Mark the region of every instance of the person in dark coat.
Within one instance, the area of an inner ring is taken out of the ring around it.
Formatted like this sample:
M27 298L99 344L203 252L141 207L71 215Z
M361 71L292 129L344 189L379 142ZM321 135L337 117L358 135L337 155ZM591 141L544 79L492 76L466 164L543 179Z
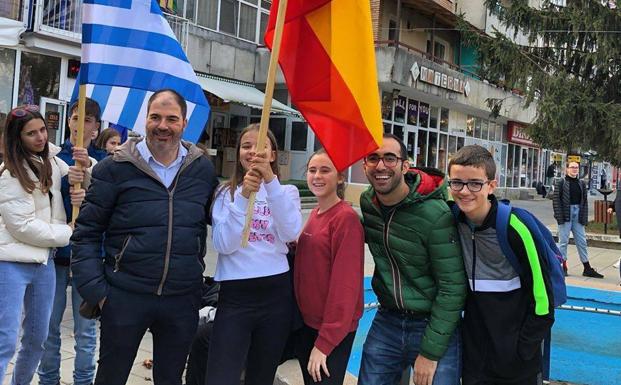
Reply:
M554 217L558 224L559 248L564 258L563 267L567 275L567 249L569 241L570 230L573 235L580 259L584 267L583 276L594 278L603 278L603 275L592 268L589 262L585 228L588 222L588 207L587 192L588 188L585 182L578 178L579 170L579 163L570 161L567 165L565 178L558 181L554 189L553 202Z
M186 124L187 104L179 94L172 90L159 90L152 95L147 106L146 139L132 138L111 155L99 162L93 170L91 184L76 223L76 230L73 235L71 269L77 289L89 307L94 307L101 312L101 329L99 363L94 385L122 385L126 383L143 336L149 328L153 335L153 379L155 384L180 385L188 353L198 325L206 246L207 228L212 195L218 183L213 165L195 145L181 140Z
M621 239L621 193L617 190L615 199L611 207L608 208L607 211L610 215L613 212L617 213L616 214L617 226L619 229L620 237Z

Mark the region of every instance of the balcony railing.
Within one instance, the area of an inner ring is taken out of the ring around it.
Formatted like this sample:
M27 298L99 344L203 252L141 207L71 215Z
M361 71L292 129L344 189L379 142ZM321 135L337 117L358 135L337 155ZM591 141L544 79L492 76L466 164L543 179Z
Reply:
M62 36L75 41L81 41L82 0L44 0L37 3L35 11L35 22L33 28L34 32L42 32L57 36Z
M11 19L22 22L24 20L23 15L27 14L28 8L24 9L24 5L22 0L0 0L0 17ZM25 5L28 7L28 4Z
M172 30L183 49L183 50L187 52L188 37L188 33L189 20L185 18L167 13L164 13L164 16L168 22Z

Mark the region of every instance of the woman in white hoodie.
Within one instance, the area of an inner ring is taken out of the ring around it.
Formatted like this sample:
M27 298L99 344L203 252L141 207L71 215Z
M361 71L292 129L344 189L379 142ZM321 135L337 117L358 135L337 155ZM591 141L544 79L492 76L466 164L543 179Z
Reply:
M23 313L23 330L20 349L14 368L11 384L29 384L38 365L47 335L54 294L55 278L54 265L50 260L53 248L68 245L72 230L67 224L60 189L62 176L68 173L69 168L65 162L53 156L60 150L47 142L47 130L43 119L36 106L21 106L12 110L7 116L3 142L4 163L0 167L0 381L2 381L8 364L15 352ZM79 204L84 195L84 190L72 194L72 201Z
M291 327L294 300L287 256L288 250L287 243L295 240L301 230L302 220L299 192L294 185L281 185L278 176L277 143L273 134L268 130L268 140L264 149L257 148L259 125L254 123L242 130L236 147L237 153L235 174L216 194L212 210L213 245L218 253L215 280L220 282L218 304L208 356L206 385L225 385L239 383L242 368L246 368L245 385L272 385ZM256 193L248 245L243 247L241 241L251 192Z

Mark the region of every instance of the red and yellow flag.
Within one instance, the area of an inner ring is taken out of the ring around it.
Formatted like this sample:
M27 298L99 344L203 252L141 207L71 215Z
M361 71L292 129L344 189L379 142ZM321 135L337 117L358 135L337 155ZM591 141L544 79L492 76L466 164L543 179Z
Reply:
M381 118L379 92L377 80L375 54L372 30L370 4L368 0L288 0L279 61L293 103L306 119L339 170L344 169L381 145L383 129ZM271 50L279 0L274 0L265 37L266 44Z

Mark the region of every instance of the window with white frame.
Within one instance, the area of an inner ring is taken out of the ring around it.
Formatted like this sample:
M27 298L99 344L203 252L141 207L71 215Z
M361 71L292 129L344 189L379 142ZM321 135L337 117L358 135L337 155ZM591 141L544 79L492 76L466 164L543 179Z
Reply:
M265 30L269 16L269 10L271 6L271 2L263 0L180 0L178 11L179 15L184 17L202 27L235 36L241 39L255 43L262 44Z

